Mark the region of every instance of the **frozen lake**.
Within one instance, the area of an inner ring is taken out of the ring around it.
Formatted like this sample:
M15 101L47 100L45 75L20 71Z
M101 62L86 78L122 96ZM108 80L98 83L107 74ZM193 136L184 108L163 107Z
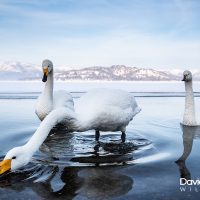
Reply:
M158 97L169 96L167 97L174 96L184 96L184 90L185 90L183 82L178 82L56 82L54 88L56 90L65 90L71 93L74 98L81 96L84 93L90 90L97 88L114 88L126 90L132 93L137 97ZM0 99L7 99L11 98L20 99L36 99L41 91L43 90L44 84L43 82L20 81L14 82L0 81ZM194 90L195 96L200 96L200 82L194 82L193 86Z
M131 199L175 199L198 199L200 196L200 187L196 186L199 192L195 192L195 187L186 187L186 191L180 191L180 177L190 178L195 180L199 178L200 148L200 129L190 128L180 126L180 121L182 117L184 105L184 90L183 83L136 83L138 82L128 83L121 82L115 83L60 83L55 84L55 89L65 89L72 92L75 102L87 91L95 87L112 87L125 89L134 94L138 103L142 109L141 113L137 115L129 125L127 129L127 140L122 149L119 146L120 133L103 133L100 139L100 146L95 143L93 130L82 133L69 133L61 127L53 129L51 133L39 151L35 154L32 162L25 168L15 173L11 173L0 177L0 199L24 199ZM18 83L0 82L0 158L2 159L8 150L16 146L24 144L32 135L40 124L40 122L34 112L35 108L36 99L43 86L42 82L22 82ZM196 99L196 107L197 113L199 116L200 104L200 84L195 82L194 86ZM182 161L176 163L180 157Z
M124 81L108 82L110 81L105 82L101 81L102 82L90 82L84 81L86 82L55 82L55 84L54 88L57 90L63 89L70 92L85 92L92 89L97 88L113 88L122 89L126 90L130 92L135 92L139 93L146 92L159 92L164 93L169 92L173 93L178 92L184 92L184 84L182 81L178 82L151 82L147 81L143 82L122 82ZM32 81L11 81L13 82L5 81L0 81L0 93L34 93L41 92L43 89L44 83L39 81L34 82ZM200 92L200 82L194 82L194 92Z

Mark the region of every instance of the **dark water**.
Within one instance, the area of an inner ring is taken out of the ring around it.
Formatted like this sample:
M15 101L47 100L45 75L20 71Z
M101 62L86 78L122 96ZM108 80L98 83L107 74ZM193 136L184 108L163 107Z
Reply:
M200 176L200 141L199 143L200 128L189 127L180 127L180 121L184 106L184 98L180 95L173 95L161 94L157 95L153 94L143 95L136 94L138 103L142 108L142 112L134 118L127 129L127 139L125 145L120 142L120 133L102 133L99 145L94 141L94 132L90 131L82 133L68 133L64 127L57 127L51 131L50 135L40 149L34 156L33 160L24 168L14 173L7 174L0 177L0 199L196 199L200 197L200 186L187 186L185 192L180 190L180 177L197 180ZM34 112L36 94L2 94L0 100L0 157L3 158L7 151L15 146L24 144L31 136L39 126L40 122ZM199 97L196 97L197 113L200 109ZM81 93L73 93L76 102Z

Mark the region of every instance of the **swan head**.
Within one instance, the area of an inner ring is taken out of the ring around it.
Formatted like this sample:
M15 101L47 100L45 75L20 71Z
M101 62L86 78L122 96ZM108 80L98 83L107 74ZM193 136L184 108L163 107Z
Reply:
M11 170L12 171L14 171L26 165L27 165L31 158L31 156L25 150L24 146L20 146L22 147L16 147L10 150L6 155L3 161L1 162L0 163L0 175Z
M43 60L42 64L43 74L44 72L42 81L45 82L47 81L48 74L52 73L53 69L53 64L50 60L47 59Z
M183 77L182 81L188 82L192 81L192 73L189 71L187 70L183 72Z

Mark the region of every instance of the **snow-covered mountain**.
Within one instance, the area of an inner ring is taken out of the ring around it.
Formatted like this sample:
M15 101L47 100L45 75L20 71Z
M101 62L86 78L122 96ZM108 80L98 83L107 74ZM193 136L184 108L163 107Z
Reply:
M32 64L27 63L23 63L14 61L8 61L4 62L0 61L0 80L33 80L38 79L40 78L42 74L41 71L41 67L36 66Z
M130 81L135 80L178 80L181 78L169 72L153 70L154 69L148 69L133 67L127 67L123 65L114 65L110 67L92 67L75 70L69 70L67 71L63 70L56 73L55 77L59 80L111 80L126 80Z
M110 80L108 81L115 80L124 80L131 81L138 80L149 81L147 80L154 81L163 81L180 80L182 77L182 70L161 71L147 68L129 67L122 65L112 65L114 66L106 67L98 66L90 67L79 69L72 69L68 70L64 68L59 68L55 69L55 79L58 80ZM0 62L0 80L40 80L42 76L41 66L37 66L32 64L17 62L12 62ZM194 80L200 81L200 70L193 71Z

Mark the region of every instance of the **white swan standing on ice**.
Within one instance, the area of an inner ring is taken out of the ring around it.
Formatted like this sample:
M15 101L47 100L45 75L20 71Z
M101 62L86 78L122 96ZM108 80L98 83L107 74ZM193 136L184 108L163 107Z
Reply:
M77 131L96 130L96 140L100 139L99 138L100 131L122 131L122 141L125 141L125 131L126 127L136 114L141 110L138 106L133 96L127 92L122 90L106 89L100 89L91 91L81 97L75 106L75 111L73 110L72 101L69 97L65 103L64 99L63 97L61 102L53 101L53 75L51 75L51 71L53 71L53 65L50 61L46 60L43 66L44 76L43 81L47 81L44 92L43 92L38 101L36 112L42 121L39 127L30 139L25 145L11 149L6 155L4 159L0 164L0 175L9 170L13 171L27 164L31 159L34 153L36 152L47 137L52 128L59 123L62 123L66 125L70 131ZM49 62L50 66L45 67Z
M196 121L195 112L195 106L193 90L192 73L189 71L184 71L183 74L183 80L181 80L185 82L185 109L184 113L183 120L182 124L184 125L191 126L195 126L197 125Z

